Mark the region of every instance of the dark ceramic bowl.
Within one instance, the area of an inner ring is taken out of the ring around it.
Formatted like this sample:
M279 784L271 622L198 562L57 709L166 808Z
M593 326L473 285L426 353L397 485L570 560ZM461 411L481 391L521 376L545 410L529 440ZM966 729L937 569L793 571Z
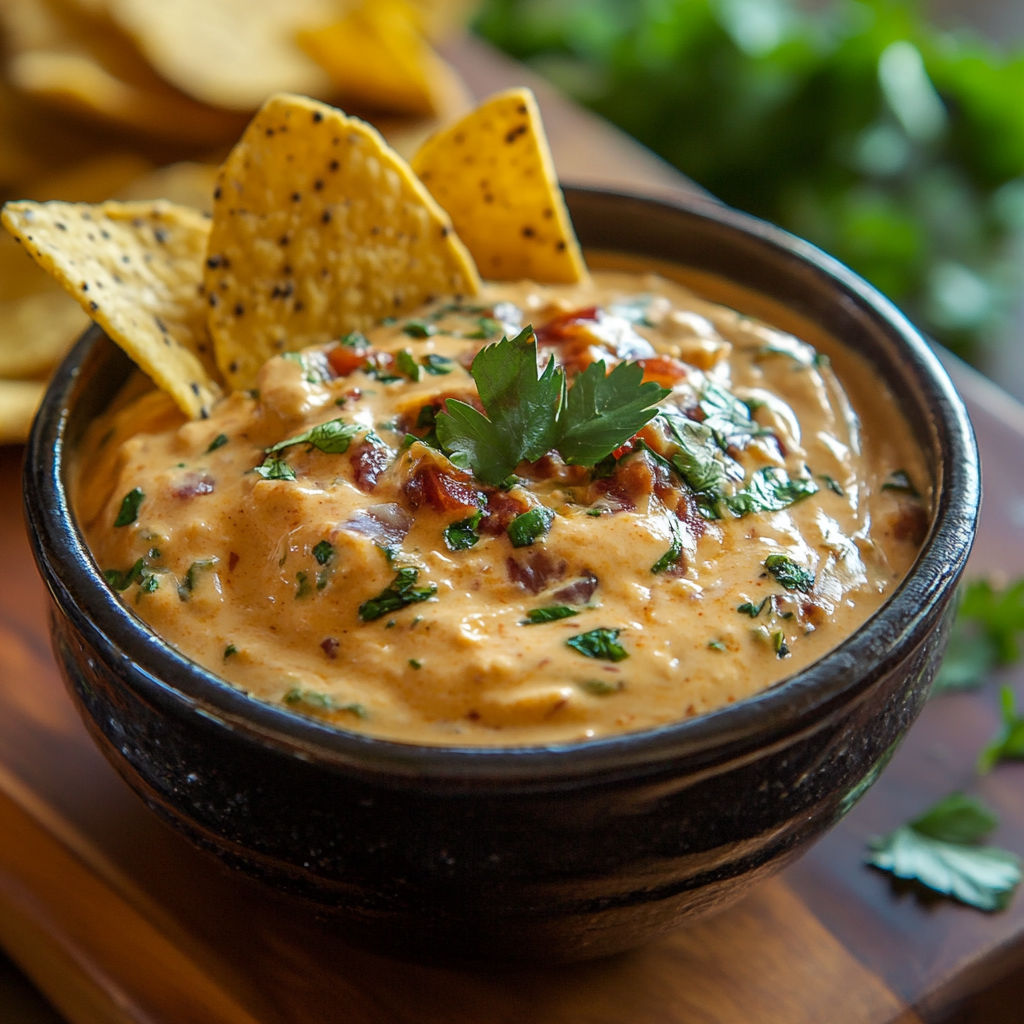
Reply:
M565 746L493 749L420 747L349 733L249 698L171 648L130 612L105 584L78 530L67 495L68 467L86 424L106 406L131 369L127 359L95 328L84 336L55 375L33 429L25 469L26 512L39 567L52 595L52 642L73 699L108 760L155 811L197 844L244 872L334 918L360 940L412 955L582 959L627 949L702 913L724 907L793 859L843 815L875 779L924 703L947 636L954 592L972 543L980 496L978 456L966 411L926 342L888 301L850 271L811 246L748 216L703 200L661 201L571 188L566 195L584 246L665 260L714 274L784 303L865 356L893 389L928 461L936 498L931 528L913 569L881 611L821 660L765 692L702 717L643 732Z

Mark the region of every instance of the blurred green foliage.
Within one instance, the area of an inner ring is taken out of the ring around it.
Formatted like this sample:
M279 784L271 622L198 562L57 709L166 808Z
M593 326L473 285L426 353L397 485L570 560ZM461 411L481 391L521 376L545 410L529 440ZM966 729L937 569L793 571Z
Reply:
M782 0L485 0L475 26L482 36L533 66L576 99L609 118L726 202L780 224L838 256L899 303L919 325L972 361L983 361L985 348L1005 331L1024 280L1024 50L1005 54L975 37L940 31L908 0L838 0L811 14Z

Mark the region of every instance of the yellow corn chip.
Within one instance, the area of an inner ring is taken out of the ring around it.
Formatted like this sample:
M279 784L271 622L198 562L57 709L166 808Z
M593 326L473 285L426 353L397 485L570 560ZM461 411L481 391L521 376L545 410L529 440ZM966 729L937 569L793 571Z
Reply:
M269 94L282 90L330 95L330 82L325 72L300 49L294 38L300 29L326 24L337 18L336 0L116 0L108 0L109 15L131 36L159 74L187 94L207 104L235 111L254 111Z
M51 273L83 308L186 413L194 418L206 413L219 391L203 363L209 364L209 341L204 322L205 305L201 293L203 256L211 222L196 211L164 202L83 204L15 202L4 206L2 222L44 269Z
M21 379L40 376L50 371L63 356L70 346L89 326L89 319L77 303L61 290L53 289L32 294L7 302L0 302L0 378Z
M434 85L440 60L420 33L418 12L405 0L365 0L343 19L327 27L298 33L298 42L327 71L338 90L341 101L362 110L377 110L413 116L432 116L438 112Z
M0 444L20 443L26 440L36 411L45 390L45 384L34 382L0 380Z
M271 98L253 120L221 169L217 188L205 283L211 305L210 322L218 364L234 388L251 387L262 364L274 354L324 342L414 308L433 295L476 293L480 282L470 256L451 230L450 221L396 153L389 149L375 129L333 108L304 97L281 95Z
M561 193L535 98L528 88L516 88L492 96L456 124L428 140L412 160L413 169L453 221L456 232L470 250L483 276L494 280L528 279L543 283L575 283L587 278L586 267Z

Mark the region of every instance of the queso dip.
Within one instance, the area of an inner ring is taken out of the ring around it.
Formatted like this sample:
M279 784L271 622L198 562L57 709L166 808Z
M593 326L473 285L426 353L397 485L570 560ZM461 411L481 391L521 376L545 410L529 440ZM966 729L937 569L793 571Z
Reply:
M331 346L269 359L254 390L224 397L204 420L188 422L160 391L129 397L90 430L79 473L77 512L98 565L127 606L181 652L253 696L342 728L414 743L454 745L528 745L570 742L653 727L709 712L762 690L822 656L879 609L909 569L930 522L929 476L893 399L864 363L846 352L842 367L852 402L826 354L794 336L709 301L658 275L601 271L579 286L489 285L470 300L438 299L417 312ZM648 425L595 467L568 465L555 452L520 466L501 485L484 484L438 449L436 423L451 398L474 404L473 358L482 348L533 324L541 366L551 357L572 377L595 360L636 362L669 393Z

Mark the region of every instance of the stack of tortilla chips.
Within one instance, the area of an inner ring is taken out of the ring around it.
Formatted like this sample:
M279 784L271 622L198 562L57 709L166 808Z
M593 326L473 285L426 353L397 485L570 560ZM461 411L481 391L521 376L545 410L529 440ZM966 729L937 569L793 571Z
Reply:
M329 100L374 123L400 152L410 155L433 130L469 108L469 95L455 72L437 54L430 43L465 21L473 0L54 0L0 0L0 198L88 202L164 199L210 213L217 167L252 115L271 94L285 89ZM0 444L24 440L49 373L90 321L86 312L7 235L0 232Z

